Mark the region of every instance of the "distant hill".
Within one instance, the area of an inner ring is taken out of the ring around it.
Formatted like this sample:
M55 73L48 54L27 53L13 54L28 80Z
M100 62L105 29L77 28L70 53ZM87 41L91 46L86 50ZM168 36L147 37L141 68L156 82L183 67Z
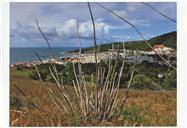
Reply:
M170 47L174 49L176 49L176 36L177 32L176 31L172 32L171 32L157 36L152 38L147 41L153 46L156 44L163 44L168 47ZM133 41L125 42L125 48L128 49L137 49L146 51L148 50L152 50L144 43L146 42L139 40L141 41ZM100 51L107 51L107 50L112 48L112 44L114 44L115 49L116 48L118 47L118 43L119 43L121 49L123 46L122 42L113 42L111 43L109 43L100 45ZM83 48L82 51L83 53L89 51L93 51L93 47L88 47L90 48ZM72 50L74 51L70 51L73 52L77 52L80 50Z
M152 46L153 45L160 43L164 44L166 46L176 49L176 41L177 35L176 31L174 32L172 32L161 35L153 38L149 40L148 40Z

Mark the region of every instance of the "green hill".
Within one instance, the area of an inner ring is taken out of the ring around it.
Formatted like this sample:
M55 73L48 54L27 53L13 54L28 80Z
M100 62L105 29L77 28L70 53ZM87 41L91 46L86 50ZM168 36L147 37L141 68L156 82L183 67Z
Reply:
M176 49L176 36L177 32L175 32L177 31L171 32L157 36L152 38L147 41L153 46L156 44L164 44L166 46ZM125 48L128 49L137 49L146 51L148 50L152 50L144 43L146 42L139 40L141 41L131 41L125 42ZM118 43L120 44L120 48L124 47L123 46L122 42L111 42L113 43L109 43L100 45L100 51L107 51L107 50L112 48L112 44L114 44L115 49L116 48L118 47ZM88 47L90 48L83 48L82 50L83 54L84 52L93 51L93 47ZM77 52L80 50L73 50L75 51L70 51L73 52Z
M176 49L176 41L177 35L176 31L174 32L172 32L161 35L153 38L148 41L153 45L160 43L164 44L166 46Z

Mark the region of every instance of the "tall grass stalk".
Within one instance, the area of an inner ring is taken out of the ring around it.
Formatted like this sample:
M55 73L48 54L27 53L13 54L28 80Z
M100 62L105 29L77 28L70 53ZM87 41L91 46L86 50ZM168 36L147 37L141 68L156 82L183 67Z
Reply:
M171 64L163 57L158 53L159 52L155 50L145 38L141 31L133 24L118 14L116 13L112 10L107 8L99 3L95 3L98 5L102 8L114 15L126 23L132 27L143 40L145 44L155 52L165 63L166 64L168 65L175 70L176 70L176 67L175 67Z
M55 92L47 86L44 87L47 91L52 101L61 114L61 117L68 115L75 120L71 125L75 125L78 120L80 124L87 124L97 126L104 122L108 122L117 121L120 117L120 115L128 97L128 93L132 82L135 70L135 62L132 70L131 75L127 87L126 91L124 92L124 96L121 103L119 97L119 91L120 83L123 71L125 64L124 58L120 69L117 69L117 65L119 60L119 43L118 46L118 50L116 59L114 65L112 64L111 60L107 60L108 66L108 70L106 70L106 67L102 68L98 62L99 54L96 50L97 43L96 42L96 35L94 19L91 7L89 3L87 3L91 18L93 27L93 38L95 62L96 70L95 76L91 75L92 81L92 85L94 85L93 78L96 78L95 88L90 91L87 89L89 85L86 82L84 73L82 69L80 61L78 63L78 70L76 70L75 62L73 65L73 72L76 80L72 80L75 94L74 95L70 94L66 89L66 85L64 85L61 79L58 75L57 69L56 69L55 65L51 64L49 68L50 73L54 80L57 86L57 91ZM50 46L49 42L42 31L40 27L37 18L36 23L39 30L42 36L46 42L49 48L52 58L52 50ZM82 44L79 31L79 23L77 19L77 33L79 44L80 44L79 55L81 57ZM38 75L41 80L40 72L36 64L35 65ZM112 44L112 59L114 52L114 44ZM73 96L75 96L77 100L73 100ZM146 40L145 42L152 48ZM37 53L38 58L42 61ZM59 95L56 94L58 90ZM99 5L104 8L100 3ZM137 30L140 35L142 34ZM137 28L132 25L135 29ZM124 43L123 46L124 48Z

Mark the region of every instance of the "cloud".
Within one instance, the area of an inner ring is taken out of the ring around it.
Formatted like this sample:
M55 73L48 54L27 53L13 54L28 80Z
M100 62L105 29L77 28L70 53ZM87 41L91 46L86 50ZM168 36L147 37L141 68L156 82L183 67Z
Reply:
M42 31L49 41L57 42L63 40L73 39L77 39L78 38L77 29L77 20L75 19L70 19L62 23L61 27L57 26L48 26L39 22ZM18 42L18 41L23 42L36 42L40 43L43 42L43 39L36 26L28 25L22 25L19 23L18 22L16 28L13 28L11 29L10 38L15 41ZM93 28L91 20L87 20L89 21L81 22L79 24L79 31L81 39L88 40L92 39L93 37ZM104 38L109 34L112 27L103 21L103 19L96 19L95 22L97 38L100 40L100 38Z
M111 26L104 22L103 19L99 19L95 21L95 25L96 33L98 37L101 37L107 34L109 34L111 27ZM89 21L84 22L81 24L80 25L79 31L80 31L81 36L83 36L92 37L93 35L93 28L91 20L87 20Z
M66 38L77 38L77 20L75 19L70 19L66 21L65 21L61 28L59 30L59 35L64 36ZM84 39L89 39L93 37L93 26L91 20L88 20L84 22L79 22L79 29L80 37ZM95 26L97 37L99 38L110 33L110 29L113 28L102 20L104 19L96 19L95 22Z
M15 42L34 42L39 43L44 42L44 41L37 27L32 25L23 25L19 23L16 24L18 25L14 28L11 28L10 32L10 36L11 40L13 40ZM55 41L59 36L56 30L57 29L53 27L51 28L47 28L42 25L41 26L43 32L50 41Z
M20 45L24 44L34 43L39 45L43 43L44 41L42 37L37 28L35 21L35 17L37 17L39 21L40 26L42 30L48 39L55 45L61 44L62 45L72 45L77 44L77 18L79 21L79 30L81 38L85 45L92 42L93 38L93 29L91 20L88 8L87 3L83 2L46 2L42 3L38 2L26 3L22 2L20 3L12 2L10 5L10 27L11 31L10 36L11 40L11 44ZM144 5L139 2L104 2L100 4L112 10L126 19L136 26L144 32L154 35L162 34L162 33L176 30L176 24L171 23L167 20L148 7ZM121 39L124 40L134 40L140 37L133 36L137 34L133 30L129 25L110 13L105 10L94 3L90 3L95 21L96 27L96 35L98 41L105 40L109 42ZM152 2L150 4L161 11L165 14L172 18L176 18L176 3L168 2Z

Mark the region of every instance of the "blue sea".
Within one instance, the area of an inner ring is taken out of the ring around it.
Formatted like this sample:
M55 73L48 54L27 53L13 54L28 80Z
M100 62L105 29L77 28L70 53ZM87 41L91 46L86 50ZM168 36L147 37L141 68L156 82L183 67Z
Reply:
M41 48L10 48L10 64L14 64L18 62L24 62L33 61L33 58L37 59L37 56L35 54L36 51L38 53L40 57L45 59L49 57L50 56L50 52L48 48L42 47L44 48L39 47ZM66 52L69 51L74 50L79 48L76 47L55 47L57 48L52 48L53 56L55 57L66 56Z

